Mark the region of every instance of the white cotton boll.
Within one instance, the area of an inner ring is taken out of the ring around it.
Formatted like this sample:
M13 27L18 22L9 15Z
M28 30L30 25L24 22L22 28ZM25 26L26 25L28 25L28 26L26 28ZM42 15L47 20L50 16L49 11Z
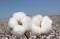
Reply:
M10 28L16 27L14 26L18 24L16 20L12 17L12 18L9 19L8 24Z
M44 16L41 24L42 28L41 26L42 33L45 33L46 34L52 31L52 21L48 16Z
M41 17L43 16L38 15L36 17L35 15L32 19L32 24L31 28L32 32L33 33L37 35L43 34L47 34L52 31L52 20L47 16Z
M26 16L27 15L23 12L17 12L13 14L13 16L16 20L20 20Z
M32 22L36 24L38 26L39 26L41 21L43 17L42 15L37 15L32 18Z
M27 15L23 12L18 12L14 14L13 15L12 19L11 17L8 23L10 28L12 28L11 33L15 35L20 36L24 34L26 32L24 31L31 30L31 18L29 16L25 16Z
M31 29L30 28L31 22L31 17L27 16L25 17L21 20L23 24L23 25L26 29L27 30Z
M24 34L25 30L25 28L24 27L20 25L16 25L11 32L12 33L15 35L20 36Z

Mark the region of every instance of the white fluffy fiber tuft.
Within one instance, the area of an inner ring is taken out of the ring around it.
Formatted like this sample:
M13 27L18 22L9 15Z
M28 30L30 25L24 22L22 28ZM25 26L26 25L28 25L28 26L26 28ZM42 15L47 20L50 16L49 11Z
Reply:
M44 33L42 34L47 34L52 31L52 20L47 16L42 17L42 15L37 15L33 17L32 20L32 33L33 33L37 35L41 34ZM40 26L41 26L41 27L40 28Z
M17 12L13 14L13 16L16 20L20 20L26 16L27 15L23 12Z
M22 19L23 25L26 25L24 26L26 30L30 30L31 28L31 17L27 16Z
M52 21L48 16L44 16L42 22L41 26L42 24L42 28L41 28L43 33L47 33L46 34L50 32L51 32L52 28Z
M32 18L28 16L23 12L15 12L17 13L13 14L13 17L9 19L9 22L8 23L10 28L14 28L13 29L11 32L15 35L21 36L22 35L26 32L25 31L31 30L32 32L33 33L37 35L39 35L43 33L43 34L47 34L52 31L52 21L48 16L44 16L44 17L41 15L37 15L32 17ZM18 22L18 21L23 23L21 24L23 25L19 25Z
M23 35L25 31L24 27L20 26L21 25L16 25L13 29L11 33L13 33L15 35L19 36Z
M16 20L12 17L13 18L10 18L8 22L9 28L14 28L16 24L17 25L18 24Z
M33 16L32 19L32 23L34 23L38 26L39 26L41 21L43 17L42 15L35 15L37 16Z
M27 29L28 31L30 27L31 18L29 16L25 16L27 15L23 12L15 12L17 13L13 14L13 17L9 19L9 22L8 23L10 28L12 28L11 33L12 31L12 34L19 36L23 35ZM22 25L19 24L18 21L23 23L22 24Z

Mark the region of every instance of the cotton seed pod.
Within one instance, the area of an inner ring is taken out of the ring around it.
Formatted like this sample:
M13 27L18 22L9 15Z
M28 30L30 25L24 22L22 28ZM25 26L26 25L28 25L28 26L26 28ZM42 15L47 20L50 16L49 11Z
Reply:
M12 18L11 17L8 23L10 28L12 28L11 33L15 35L20 36L24 34L25 32L25 31L29 30L30 26L31 18L30 17L25 15L25 13L19 12L20 13L15 13Z
M52 20L47 16L42 17L40 14L39 16L37 15L33 17L32 20L32 25L31 30L32 28L32 33L36 34L37 35L43 34L47 34L52 31ZM35 22L36 22L36 23L35 24Z

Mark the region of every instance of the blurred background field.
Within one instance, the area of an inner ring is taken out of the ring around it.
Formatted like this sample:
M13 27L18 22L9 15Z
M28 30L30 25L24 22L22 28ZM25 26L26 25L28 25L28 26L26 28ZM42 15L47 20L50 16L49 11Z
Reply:
M0 39L60 39L60 15L57 15L53 16L48 16L53 20L53 24L51 25L53 25L53 29L52 32L46 35L42 35L38 36L35 35L30 32L26 32L23 36L20 37L12 35L9 30L8 25L8 19L7 18L1 19L0 20Z

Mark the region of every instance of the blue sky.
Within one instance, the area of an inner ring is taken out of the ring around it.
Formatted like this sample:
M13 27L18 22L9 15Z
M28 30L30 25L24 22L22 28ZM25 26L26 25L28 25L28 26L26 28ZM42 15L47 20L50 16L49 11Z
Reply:
M46 15L60 15L60 0L0 0L0 18L7 18L11 17L11 16L13 13L22 11L31 16L33 16L37 14Z

